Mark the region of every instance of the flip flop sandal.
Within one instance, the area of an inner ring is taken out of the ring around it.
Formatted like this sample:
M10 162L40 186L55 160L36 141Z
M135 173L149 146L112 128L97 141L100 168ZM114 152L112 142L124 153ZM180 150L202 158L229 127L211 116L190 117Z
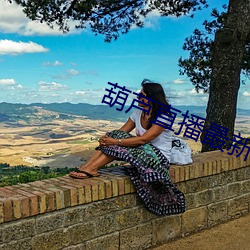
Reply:
M73 172L75 172L85 174L85 176L81 176L71 175L69 172L69 176L73 178L80 179L84 179L96 177L100 176L100 174L94 175L91 174L83 170L79 170L79 169Z

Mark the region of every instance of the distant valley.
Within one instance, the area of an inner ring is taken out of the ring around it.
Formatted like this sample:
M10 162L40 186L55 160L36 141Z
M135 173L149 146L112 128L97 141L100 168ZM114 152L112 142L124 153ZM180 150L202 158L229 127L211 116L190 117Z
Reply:
M46 122L50 121L54 121L54 119L74 119L75 116L79 116L87 118L87 119L96 120L125 121L135 108L132 108L130 112L126 113L125 112L129 107L124 107L123 111L117 111L116 106L110 107L107 105L93 105L85 103L74 104L70 103L57 103L45 104L41 103L25 104L15 104L2 102L0 105L0 122L11 123L18 122L22 121L27 123L45 119ZM188 110L190 114L194 114L205 118L206 112L205 114L206 108L205 106L173 106L173 108L177 109L184 113ZM237 116L250 116L250 110L246 109L237 109Z
M117 111L116 106L110 107L107 105L99 105L62 103L40 104L42 103L24 104L12 104L4 102L0 104L0 162L12 165L17 165L63 167L67 166L72 167L78 166L88 159L98 144L98 138L103 135L108 131L120 128L135 108L128 113L124 112L129 107L125 107L123 111ZM235 130L239 132L244 136L250 136L250 110L238 109ZM205 118L205 111L206 107L190 106L177 106L173 107L185 113L188 109L190 114L195 114ZM196 152L200 149L200 143L192 140L186 140Z

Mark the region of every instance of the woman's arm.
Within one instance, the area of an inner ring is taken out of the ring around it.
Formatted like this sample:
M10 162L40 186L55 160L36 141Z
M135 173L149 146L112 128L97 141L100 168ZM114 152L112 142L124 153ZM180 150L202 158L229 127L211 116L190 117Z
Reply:
M119 130L122 131L129 133L130 132L135 128L135 123L129 118L126 122ZM102 136L99 140L99 142L101 147L101 142L105 141L103 140L110 137L106 136L108 135L106 135Z
M104 139L100 141L100 145L103 146L117 145L124 146L136 147L147 143L151 141L161 134L164 130L164 128L158 125L154 124L153 124L151 128L145 133L141 136L137 136L129 138L119 139L114 139L110 137L102 138Z
M131 119L130 117L127 121L119 130L122 131L129 133L130 132L135 128L135 124Z

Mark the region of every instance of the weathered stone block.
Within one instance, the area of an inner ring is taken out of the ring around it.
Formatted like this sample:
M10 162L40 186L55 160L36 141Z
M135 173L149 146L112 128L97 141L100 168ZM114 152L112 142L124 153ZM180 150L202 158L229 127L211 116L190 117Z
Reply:
M239 196L241 192L241 183L239 182L235 182L237 183L232 183L228 185L228 195L229 199L231 197Z
M250 196L249 194L247 195L243 195L239 197L234 198L228 201L228 217L231 218L236 218L244 214L248 213L249 209L249 200Z
M100 237L86 242L86 250L106 250L118 250L119 248L119 233L117 232L112 234L111 234Z
M135 193L135 198L136 204L134 205L139 206L144 206L144 204L141 198L136 194Z
M191 194L187 194L185 195L186 209L189 210L195 207L196 206L195 201L195 193L189 193Z
M203 178L206 183L207 188L206 188L202 190L196 190L198 191L202 191L210 188L210 189L218 186L218 176L219 174L216 175L208 176L207 176Z
M2 224L0 227L0 244L4 243L3 242L2 230L1 226L2 228ZM1 249L1 248L0 247L0 249Z
M155 245L161 244L165 243L171 239L176 238L181 236L181 215L174 215L172 216L166 216L152 221L153 226L153 230L152 235L153 233L152 244Z
M31 241L32 245L32 249L47 250L58 250L64 247L69 245L70 240L69 238L69 234L66 229L60 229L53 231L49 232L34 236Z
M117 220L115 218L113 214L109 214L107 215L101 216L92 221L95 225L95 236L100 236L105 234L109 234L117 230L118 226L117 224Z
M227 220L227 201L224 201L216 203L209 205L208 206L208 227L211 227L215 225L220 224Z
M248 180L246 180L241 182L241 193L244 193L242 194L246 193L250 193L250 179Z
M200 192L196 193L195 196L195 206L197 207L206 205L213 202L214 200L213 191L210 189Z
M236 181L240 181L245 180L245 168L240 168L242 169L238 169L235 174L235 177Z
M213 188L213 191L214 201L219 202L217 201L221 201L227 199L228 195L228 189L227 185L222 185L224 186L221 186Z
M207 178L209 177L204 177L206 178L201 178L187 181L186 184L186 193L192 193L202 191L208 189L208 183Z
M136 207L134 208L128 209L117 212L116 215L115 215L118 228L118 230L123 229L134 226L146 221L150 220L151 216L154 216L150 214L149 213L144 207Z
M60 228L63 227L64 217L63 213L61 212L58 212L54 213L50 213L47 215L43 215L38 218L37 219L37 224L36 222L37 228L37 234L40 234L49 231L55 230Z
M245 177L246 179L250 179L250 166L247 167L243 169L245 169ZM247 157L250 159L250 156Z
M159 218L160 217L156 215L151 212L145 208L144 204L142 207L142 213L141 211L142 215L142 221L145 222L149 221L150 220Z
M64 226L74 225L75 224L80 224L78 223L82 222L83 218L85 218L85 211L87 206L83 206L74 208L67 209L64 213Z
M8 242L34 236L36 234L35 225L35 219L27 219L17 222L8 224L3 226L2 231L2 238L3 242Z
M63 250L86 250L86 245L84 244L80 244L73 246L69 246L62 249Z
M120 233L120 250L137 250L149 248L152 244L152 228L151 221L147 223L141 224L135 227L130 228L122 231Z
M67 229L69 234L71 245L74 245L85 242L85 241L93 239L95 236L95 224L91 221L80 224L78 224L68 227Z
M191 233L196 232L205 228L207 228L207 207L202 207L198 208L187 211L183 214L182 215L182 235L187 235Z
M86 206L85 214L85 218L90 218L97 217L102 215L107 214L113 211L117 211L135 206L136 201L135 200L135 195L133 194L127 194L129 195L125 195L118 197L105 200L91 203Z
M1 246L0 244L0 249L3 250L32 250L31 242L31 238L26 238L26 239L15 241L13 241L9 243L7 243Z
M223 172L217 175L213 176L212 176L211 180L217 184L214 186L219 186L229 184L227 183L232 183L235 179L235 171L226 171L228 172Z
M175 184L178 189L184 193L188 193L187 192L186 182L180 182Z

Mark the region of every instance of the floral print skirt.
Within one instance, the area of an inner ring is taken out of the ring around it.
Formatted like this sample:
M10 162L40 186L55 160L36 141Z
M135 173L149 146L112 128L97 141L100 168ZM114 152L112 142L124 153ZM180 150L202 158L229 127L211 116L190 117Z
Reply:
M157 215L169 215L181 213L185 212L185 201L184 194L179 190L176 187L171 181L169 173L169 169L170 165L168 159L163 155L159 149L149 143L136 147L128 147L115 145L104 147L96 147L107 155L116 157L119 160L125 161L131 165L126 170L132 181L139 196L142 200L149 211ZM106 134L113 138L119 139L132 137L132 135L123 131L115 130Z

